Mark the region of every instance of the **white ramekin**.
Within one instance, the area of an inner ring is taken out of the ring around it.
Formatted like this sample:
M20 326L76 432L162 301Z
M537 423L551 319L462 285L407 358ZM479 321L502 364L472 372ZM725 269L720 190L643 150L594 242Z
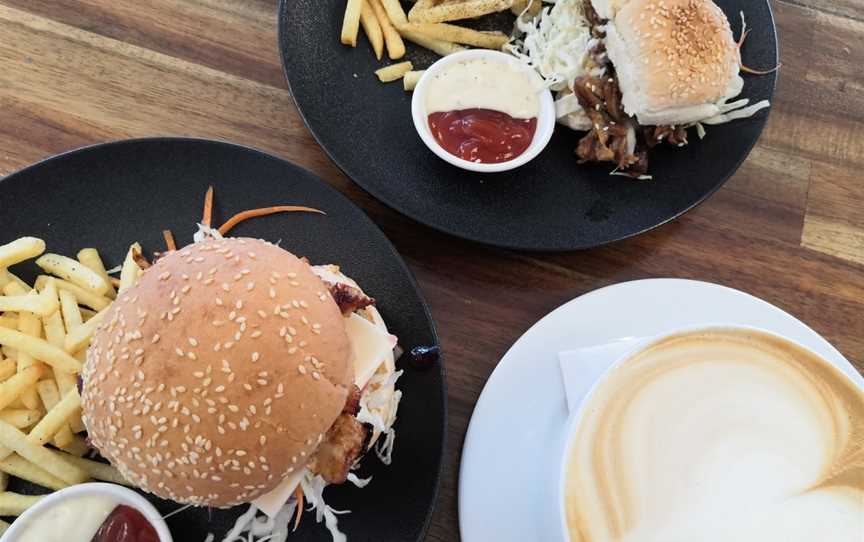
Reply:
M64 501L76 498L97 496L110 498L120 504L132 507L139 511L151 523L159 537L159 542L173 542L173 539L165 521L161 515L147 499L138 493L130 489L119 485L106 483L84 483L65 488L47 495L26 511L17 519L13 523L0 539L0 542L15 542L30 520L34 520L48 509Z
M412 116L417 133L429 149L442 159L455 166L472 171L488 173L502 172L514 169L525 164L537 156L547 146L554 130L556 119L554 102L551 92L543 86L543 81L534 69L524 64L515 57L498 51L482 49L474 49L456 53L443 57L427 69L415 87L412 99ZM446 67L456 62L482 58L506 64L516 71L522 72L537 83L537 88L542 88L538 95L540 105L535 134L531 144L524 153L509 161L498 163L477 163L462 159L450 153L439 145L429 129L426 105L426 92L432 77Z

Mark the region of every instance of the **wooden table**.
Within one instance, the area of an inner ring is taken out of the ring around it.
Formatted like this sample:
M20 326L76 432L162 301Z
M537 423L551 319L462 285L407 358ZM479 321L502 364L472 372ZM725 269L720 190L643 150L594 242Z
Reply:
M552 309L580 294L612 283L648 277L681 277L712 281L748 291L793 313L833 342L860 369L864 369L864 129L864 4L861 0L789 0L774 2L780 33L783 68L768 127L758 146L736 176L705 204L674 223L649 234L599 250L567 254L525 254L487 248L438 234L383 207L344 177L317 146L299 118L284 81L276 47L276 0L0 0L0 175L55 153L104 140L151 135L186 135L227 139L268 150L311 169L357 202L383 227L418 277L438 324L447 363L450 413L447 464L430 540L457 540L457 477L461 446L474 403L500 356L530 325Z

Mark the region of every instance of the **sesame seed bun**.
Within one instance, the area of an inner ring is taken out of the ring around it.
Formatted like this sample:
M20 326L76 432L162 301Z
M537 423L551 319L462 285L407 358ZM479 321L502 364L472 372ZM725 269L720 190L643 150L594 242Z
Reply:
M208 239L166 255L144 272L138 284L119 295L92 342L83 371L83 418L93 445L131 482L156 495L179 502L224 507L247 502L275 488L285 476L303 467L343 408L354 378L351 347L340 311L321 280L311 272L309 265L277 246L257 239Z
M620 8L607 26L606 44L609 57L617 72L625 110L644 125L681 125L701 120L720 114L718 102L738 95L744 85L739 73L740 60L738 48L725 15L711 0L630 0Z

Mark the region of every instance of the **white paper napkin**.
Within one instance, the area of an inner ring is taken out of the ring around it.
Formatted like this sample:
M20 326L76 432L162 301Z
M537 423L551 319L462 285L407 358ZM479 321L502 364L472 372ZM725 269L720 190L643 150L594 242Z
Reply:
M600 378L614 363L646 342L650 338L628 337L604 344L590 346L559 353L559 361L568 409L571 414L577 411L582 402L593 386Z

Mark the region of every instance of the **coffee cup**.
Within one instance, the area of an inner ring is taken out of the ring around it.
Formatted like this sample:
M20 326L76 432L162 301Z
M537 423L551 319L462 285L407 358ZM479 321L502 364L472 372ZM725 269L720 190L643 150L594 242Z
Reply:
M614 362L592 387L579 407L572 414L561 464L558 501L563 539L572 542L647 542L821 540L860 542L864 537L864 390L835 366L798 343L760 329L736 326L710 326L683 330L649 340Z

